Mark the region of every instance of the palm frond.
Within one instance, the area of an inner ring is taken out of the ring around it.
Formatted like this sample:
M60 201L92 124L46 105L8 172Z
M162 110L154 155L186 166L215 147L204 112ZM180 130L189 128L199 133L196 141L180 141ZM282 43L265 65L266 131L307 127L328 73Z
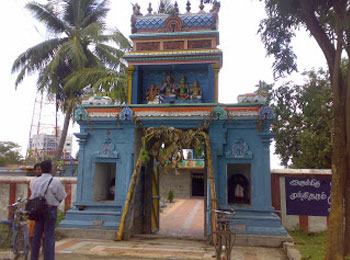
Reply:
M55 39L44 42L37 45L29 49L25 52L20 55L15 61L12 67L12 74L20 70L15 82L16 89L21 82L22 82L25 75L30 75L37 71L44 71L43 76L39 78L42 79L46 82L42 84L37 83L40 85L39 89L43 88L43 86L48 84L49 81L48 76L48 71L52 71L58 66L59 52L57 52L58 47L67 40L66 38L64 39Z
M88 60L88 62L86 66L86 68L94 68L98 69L99 68L105 68L105 64L89 49L88 49L84 52L86 52L86 56Z
M88 60L85 54L85 51L79 40L78 36L74 36L74 37L64 43L61 48L67 58L72 65L74 69L78 69L83 68L87 64Z
M12 73L14 73L21 69L25 67L32 70L39 70L45 67L50 60L55 56L57 50L68 38L63 38L61 39L53 39L45 41L35 46L28 49L23 53L17 57L12 66Z
M99 41L102 42L106 42L111 41L115 43L119 48L125 51L130 50L132 47L132 45L128 38L123 35L118 29L114 29L111 33L112 34L104 35L100 35L99 37Z
M16 79L15 83L15 87L17 90L18 85L22 82L27 73L28 66L24 66L19 73Z
M90 24L80 31L80 33L81 37L90 41L92 40L96 42L98 41L98 37L101 33L102 31L102 27L100 23L95 22Z
M96 91L100 92L113 91L118 92L117 90L118 88L125 92L125 87L127 83L127 75L111 70L101 69L88 68L84 68L69 75L65 80L64 89L72 89L77 92L81 91L83 89L88 86L92 86Z
M40 22L45 24L48 30L53 32L56 33L63 33L63 32L67 33L67 35L71 34L71 28L65 24L62 20L59 19L52 9L47 8L49 7L36 2L32 2L26 4L25 8L31 12L36 19Z
M76 30L80 28L79 23L81 22L80 17L82 16L80 8L81 0L69 0L71 1L66 1L65 0L66 4L64 8L64 15L63 19L73 28ZM88 2L92 2L90 1L85 1Z
M59 85L59 81L66 77L72 70L66 62L65 49L63 46L68 42L65 42L61 48L56 52L54 57L41 72L37 82L38 86L38 89L42 90L46 90L49 92L54 92L55 88L51 89L51 84L54 80L58 82Z
M105 1L92 1L94 2L93 4L88 6L90 8L86 11L84 20L82 22L82 26L85 27L89 24L93 23L98 22L102 25L104 25L104 20L107 16L109 9L107 6L108 6L110 2L107 0L103 0Z
M123 58L124 52L116 48L112 47L108 45L102 44L96 44L95 51L96 56L98 56L101 61L110 67L110 68L115 69L120 66L121 61L122 56Z

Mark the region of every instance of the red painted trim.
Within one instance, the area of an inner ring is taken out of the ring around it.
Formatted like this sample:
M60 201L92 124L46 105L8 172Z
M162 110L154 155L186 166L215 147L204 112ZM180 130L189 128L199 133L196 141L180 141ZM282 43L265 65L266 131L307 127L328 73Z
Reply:
M10 183L9 197L9 201L8 205L15 203L16 199L16 183ZM8 215L8 219L11 219L11 212L9 209Z
M306 232L310 231L309 230L308 225L308 216L299 216L299 223L301 230L302 230Z
M147 105L143 107L132 107L132 109L135 113L140 112L145 112L149 111L150 113L153 112L170 112L168 113L175 112L185 112L200 111L209 112L211 111L216 107L212 106L204 106L198 107L200 106L190 107L148 107ZM261 106L257 105L258 106L244 107L228 107L224 105L222 106L226 111L231 112L244 112L251 111L258 112ZM105 108L103 107L99 108L93 107L95 108L86 108L86 110L90 113L118 113L122 112L120 108Z
M137 30L137 31L134 35L138 33L169 33L165 31L163 32L159 32L159 29L139 29L141 30ZM185 32L193 32L208 31L209 31L213 29L210 27L195 27L196 28L200 28L200 30L196 30L192 28L194 27L186 27L185 26L182 28L187 28L190 30ZM184 32L186 31L181 31L177 33L179 33ZM155 39L155 36L154 37Z
M4 179L0 179L0 183L15 184L25 184L25 183L29 184L30 182L30 180L16 180L12 179L10 180Z
M65 199L65 205L64 212L66 213L67 210L70 209L71 205L72 197L72 185L70 184L65 184L65 188L67 195L67 197Z
M77 184L77 178L73 179L75 180L64 180L60 179L61 183L64 184Z
M30 185L29 184L31 180L31 179L26 180L16 179L0 179L0 184L6 183L7 184L26 184ZM77 179L71 180L60 179L62 184L75 184L77 183Z
M150 61L140 61L134 62L128 61L129 65L135 66L140 65L163 65L182 64L189 64L189 62L185 62L188 60L178 61L173 60L171 61L165 61L161 62L155 61L154 62ZM208 64L215 63L221 60L217 59L212 59L210 60L192 60L191 59L190 64L204 64L202 63Z
M281 203L280 184L280 180L279 176L276 176L272 175L271 178L271 189L272 201L272 205L275 209L276 210L281 210ZM279 211L278 213L277 213L281 218L281 214Z

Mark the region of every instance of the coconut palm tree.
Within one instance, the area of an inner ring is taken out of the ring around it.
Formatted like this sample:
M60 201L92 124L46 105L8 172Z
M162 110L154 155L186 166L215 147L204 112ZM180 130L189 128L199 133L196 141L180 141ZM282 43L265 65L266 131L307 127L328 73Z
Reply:
M38 72L37 89L55 96L65 114L64 125L55 158L55 162L60 159L67 134L69 124L74 107L81 101L84 88L89 85L95 85L97 83L86 79L96 80L96 77L86 76L92 72L95 76L97 71L105 75L109 73L113 74L113 78L108 78L113 82L111 86L119 86L114 83L120 80L124 80L125 63L122 57L125 51L130 48L130 42L117 30L107 32L104 21L109 10L107 0L62 0L58 1L51 1L47 4L31 2L24 7L31 12L34 18L45 25L51 36L43 42L28 49L15 60L12 67L12 73L19 72L15 83L16 87L20 84L26 75ZM74 77L76 85L71 84ZM86 75L76 77L82 73Z

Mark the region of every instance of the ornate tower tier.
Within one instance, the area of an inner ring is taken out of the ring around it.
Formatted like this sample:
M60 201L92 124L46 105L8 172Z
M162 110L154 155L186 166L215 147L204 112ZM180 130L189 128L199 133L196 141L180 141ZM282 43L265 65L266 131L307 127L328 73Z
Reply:
M136 4L134 8L134 12L131 19L132 23L132 32L133 50L125 55L125 59L129 62L129 104L191 103L212 103L218 101L218 73L222 63L222 51L216 47L219 43L218 20L219 9L216 3L208 13L202 10L197 13L191 13L187 7L187 13L179 14L177 4L167 15L161 7L158 14L151 14L152 6L148 8L148 14L144 15L140 14L140 7Z

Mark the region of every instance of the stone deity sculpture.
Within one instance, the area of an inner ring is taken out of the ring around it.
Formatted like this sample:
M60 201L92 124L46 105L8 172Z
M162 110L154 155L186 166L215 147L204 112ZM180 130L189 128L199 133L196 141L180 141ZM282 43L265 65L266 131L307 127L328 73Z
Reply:
M197 80L195 80L192 88L191 89L191 99L194 100L202 99L202 89L201 89Z
M184 99L182 100L186 100L190 97L189 93L189 89L187 84L186 79L184 75L182 75L181 80L178 85L178 87L176 91L178 97Z
M159 90L160 95L160 99L163 103L166 98L175 98L176 96L175 92L176 86L176 85L174 82L173 76L172 76L170 72L166 77L165 81L161 87L160 88L160 92Z
M154 82L152 82L151 86L147 89L146 94L146 101L147 99L148 103L152 103L156 102L159 103L159 88L157 87L156 86Z

